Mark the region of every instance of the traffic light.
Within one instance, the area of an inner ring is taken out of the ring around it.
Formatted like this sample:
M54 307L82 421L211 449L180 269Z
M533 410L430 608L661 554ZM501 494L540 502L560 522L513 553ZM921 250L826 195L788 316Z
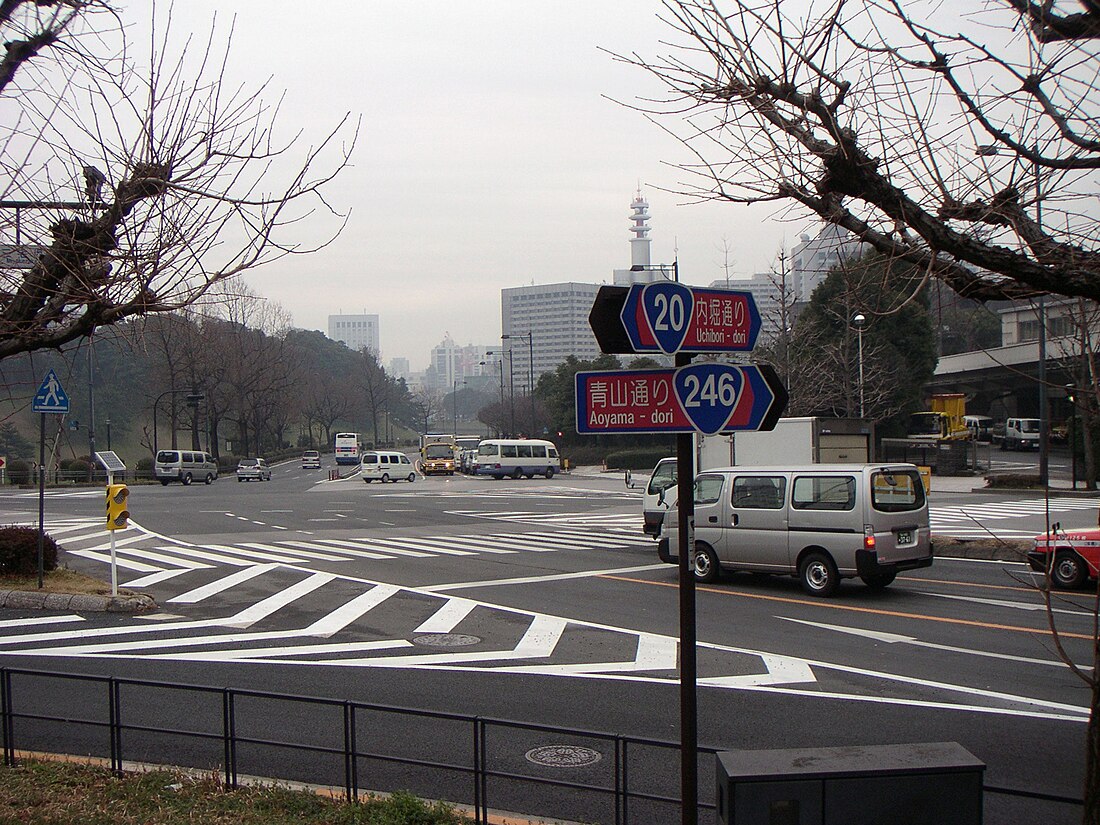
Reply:
M107 530L127 529L129 513L128 508L128 500L129 494L128 487L124 484L109 484L106 489L106 512Z

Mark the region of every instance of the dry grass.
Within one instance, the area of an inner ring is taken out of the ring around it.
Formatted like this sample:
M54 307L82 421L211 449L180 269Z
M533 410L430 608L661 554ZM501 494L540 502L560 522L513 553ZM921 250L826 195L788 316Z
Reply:
M368 799L358 804L347 804L312 793L276 787L245 787L228 791L214 774L199 778L169 771L155 771L127 774L117 778L106 768L51 762L25 761L13 768L0 767L0 823L20 823L24 825L187 825L407 825L455 825L469 821L446 806L428 804L405 793L383 799Z
M110 583L66 568L58 568L44 574L42 591L49 593L91 595L106 595L111 593ZM0 576L0 590L38 591L37 574L27 576ZM135 591L120 589L120 595L136 595Z

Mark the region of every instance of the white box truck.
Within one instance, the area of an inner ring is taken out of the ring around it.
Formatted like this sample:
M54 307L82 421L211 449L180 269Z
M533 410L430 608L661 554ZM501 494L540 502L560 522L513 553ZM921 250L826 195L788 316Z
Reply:
M811 464L863 464L873 461L873 425L866 420L817 417L780 418L773 430L708 436L695 435L695 473L719 467L774 465L800 466ZM666 511L676 502L676 458L670 457L660 460L646 484L643 496L643 533L654 537L658 535Z

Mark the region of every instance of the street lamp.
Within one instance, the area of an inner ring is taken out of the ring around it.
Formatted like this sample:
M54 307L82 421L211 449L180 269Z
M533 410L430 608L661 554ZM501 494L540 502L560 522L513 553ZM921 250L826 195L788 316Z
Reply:
M531 428L534 429L535 425L535 404L533 392L533 332L529 331L525 333L519 333L505 334L501 336L501 340L509 340L513 338L526 338L529 346L528 383L531 411ZM509 353L512 349L509 345Z
M858 375L859 405L860 419L864 418L865 414L864 395L864 382L863 351L862 338L863 328L866 322L866 317L861 313L857 313L851 320L857 331L858 349Z
M510 409L510 432L513 437L515 434L515 414L514 391L514 363L513 354L510 346L508 349L499 352L489 351L485 354L490 355L496 354L502 356L507 354L509 361L509 387ZM503 358L501 358L501 369L503 373ZM502 399L503 397L503 380L502 382Z
M458 382L456 378L453 382L452 393L453 419L454 427L453 431L456 436L458 434L457 421L457 387L459 384L466 385L467 381Z
M503 365L503 360L499 358L495 360L499 370L500 405L501 414L503 417L504 403ZM485 361L480 361L478 365L484 366L489 363ZM486 353L486 356L494 355L492 351ZM498 429L498 435L502 434Z

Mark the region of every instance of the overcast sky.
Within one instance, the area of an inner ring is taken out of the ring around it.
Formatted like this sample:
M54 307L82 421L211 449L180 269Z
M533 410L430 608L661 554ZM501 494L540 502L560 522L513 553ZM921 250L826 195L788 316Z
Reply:
M430 350L448 331L458 344L495 345L500 335L500 289L564 281L611 282L613 269L630 266L628 207L639 185L651 205L653 263L669 262L678 254L683 281L699 285L723 277L726 258L736 275L767 270L781 245L792 245L811 222L780 223L763 210L720 204L689 205L684 197L665 192L685 179L672 165L690 159L684 149L643 116L606 99L633 100L659 90L645 73L614 61L606 52L655 54L671 30L659 20L657 0L561 0L546 4L515 0L373 0L309 8L289 0L227 4L209 0L177 2L172 25L205 32L216 8L220 21L229 24L228 7L237 9L229 78L260 82L272 76L272 89L288 92L282 117L288 130L299 121L318 137L347 111L363 115L363 130L350 168L329 191L332 202L353 212L346 230L332 246L312 256L288 259L247 275L252 288L289 309L298 327L327 330L327 315L363 312L380 315L382 361L407 356L413 369L426 368Z

